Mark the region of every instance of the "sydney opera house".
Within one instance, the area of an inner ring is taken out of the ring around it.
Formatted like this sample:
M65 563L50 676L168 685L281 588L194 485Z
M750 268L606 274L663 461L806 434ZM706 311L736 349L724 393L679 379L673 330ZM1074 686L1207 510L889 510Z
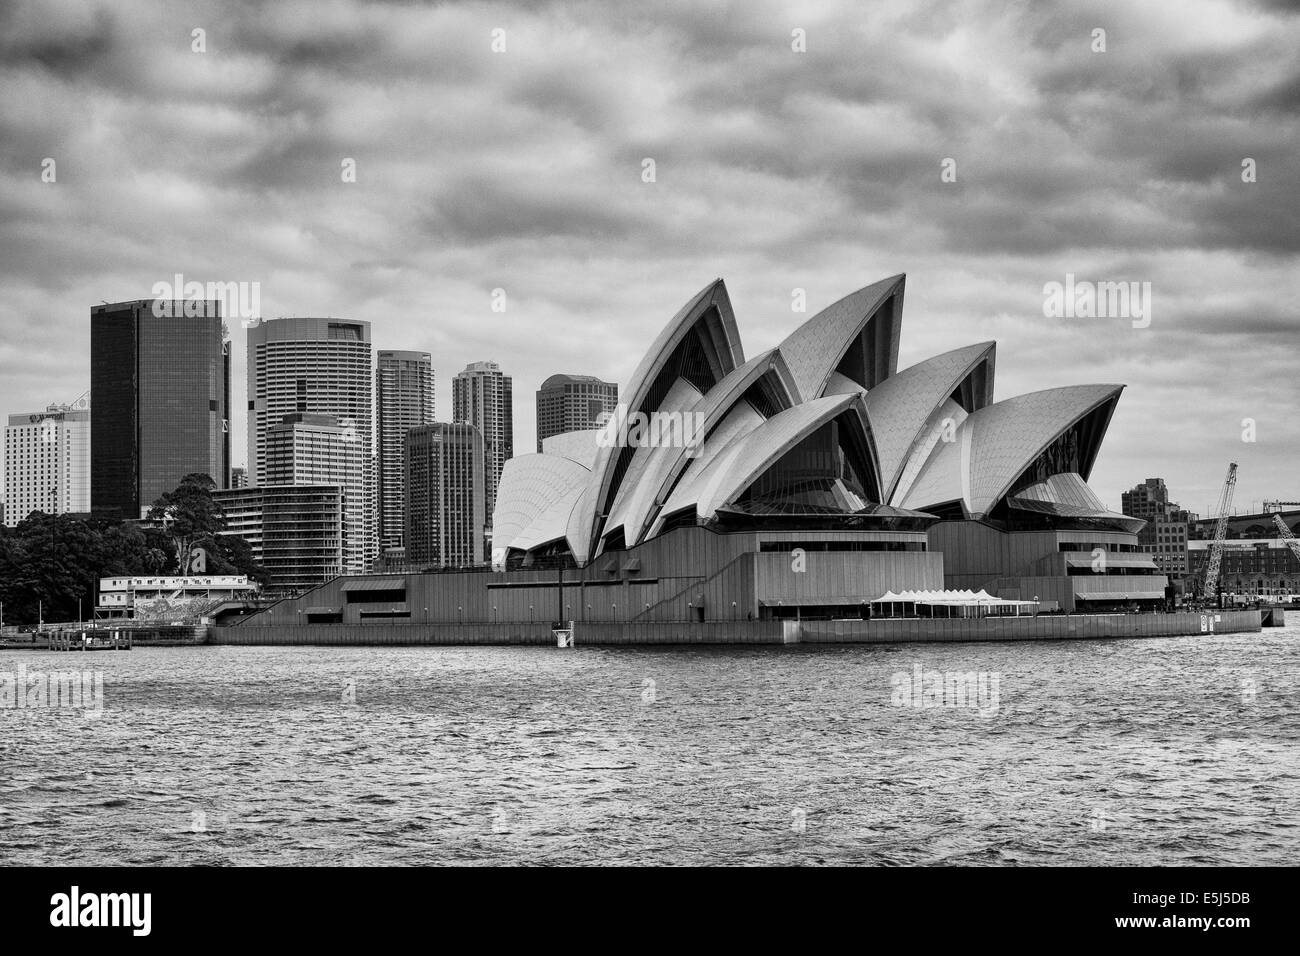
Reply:
M1123 385L1070 385L994 401L995 343L976 342L897 370L905 280L901 274L853 292L806 321L777 346L747 358L725 285L718 279L689 300L652 343L623 393L623 403L607 428L547 438L542 453L517 456L504 466L493 523L493 568L477 571L340 578L271 614L304 623L573 621L688 622L860 617L886 591L982 588L994 595L1074 611L1161 602L1167 581L1136 542L1142 522L1108 510L1086 484Z

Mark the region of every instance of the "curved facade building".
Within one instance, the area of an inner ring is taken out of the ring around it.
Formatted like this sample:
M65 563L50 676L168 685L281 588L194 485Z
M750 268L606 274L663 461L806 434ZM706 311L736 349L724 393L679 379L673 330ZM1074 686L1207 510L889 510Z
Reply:
M556 565L584 568L606 554L625 553L678 528L703 528L718 533L778 531L836 533L849 545L855 533L927 533L930 551L943 541L956 548L945 569L948 582L1018 592L1017 578L1029 578L1032 596L1070 608L1089 601L1082 582L1071 582L1075 549L1113 551L1112 564L1127 580L1148 571L1130 539L1141 523L1107 510L1086 484L1123 385L1082 385L1051 389L993 402L996 343L973 343L897 371L905 277L899 275L874 283L831 304L791 332L781 344L746 361L726 287L720 278L695 295L668 323L639 364L616 415L603 431L576 432L549 439L542 453L513 459L505 467L495 526L493 565L502 570ZM1129 580L1092 589L1108 603L1162 599L1166 581L1153 574L1136 586ZM1023 555L1004 538L1030 534L1048 534ZM970 544L972 522L984 530L981 542ZM967 526L956 544L952 525Z
M476 572L418 573L379 579L342 578L257 616L262 624L292 623L300 610L308 622L503 625L557 621L643 626L664 641L678 638L684 624L711 626L750 641L744 622L791 618L867 617L871 603L889 591L968 589L1071 611L1162 601L1167 581L1137 543L1139 521L1108 511L1086 485L1122 386L1071 385L994 402L995 345L977 342L897 370L905 278L899 274L844 297L801 324L777 347L747 358L724 283L718 279L693 296L650 345L606 426L546 437L540 453L511 458L504 466L495 507L492 567Z

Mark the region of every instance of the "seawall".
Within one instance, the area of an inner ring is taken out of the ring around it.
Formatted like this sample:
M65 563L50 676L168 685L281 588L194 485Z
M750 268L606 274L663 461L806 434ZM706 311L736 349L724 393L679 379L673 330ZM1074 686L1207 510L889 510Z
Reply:
M599 645L860 643L1056 640L1112 638L1152 638L1200 634L1253 632L1261 630L1261 613L1258 609L1207 613L1058 615L1019 618L765 621L590 623L577 627L576 644ZM551 645L555 643L548 623L512 623L420 625L403 624L250 626L209 627L208 643L219 645L292 646Z
M1261 628L1261 611L1252 609L1204 613L1183 611L1170 614L1103 614L1041 615L1036 617L964 619L908 619L861 621L802 621L800 643L870 643L1049 640L1170 637L1210 633L1258 632Z

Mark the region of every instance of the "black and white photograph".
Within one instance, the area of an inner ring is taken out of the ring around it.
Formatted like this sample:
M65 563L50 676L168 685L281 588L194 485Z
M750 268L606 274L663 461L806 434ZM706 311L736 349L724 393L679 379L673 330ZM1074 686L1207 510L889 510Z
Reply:
M379 891L432 896L449 868L474 897L506 899L514 879L569 920L613 888L595 869L641 870L621 895L715 894L701 873L660 884L653 871L747 868L747 895L786 900L809 871L835 869L841 891L901 893L868 920L914 924L952 894L983 906L1005 942L1050 913L1013 895L1062 891L1051 933L1257 945L1280 898L1264 878L1300 857L1300 10L1293 0L512 1L508 0L3 0L0 20L0 909L58 942L200 939L192 907L319 908Z

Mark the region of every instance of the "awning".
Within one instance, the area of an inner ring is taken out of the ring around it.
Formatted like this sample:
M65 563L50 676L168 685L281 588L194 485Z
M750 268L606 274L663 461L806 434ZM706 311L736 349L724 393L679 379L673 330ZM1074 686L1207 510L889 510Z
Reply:
M1153 554L1119 554L1106 552L1103 558L1096 559L1103 562L1103 567L1157 569ZM1065 556L1068 567L1091 567L1094 559L1090 553L1070 553Z
M898 595L891 591L869 603L914 603L935 605L982 607L1015 605L1024 606L1033 606L1039 602L1031 601L1006 599L993 596L983 589L977 593L965 590L956 590L905 591Z
M343 586L343 592L385 591L390 590L405 590L407 580L403 577L388 577L386 578L360 578L353 580L348 580Z
M1076 590L1075 595L1076 600L1095 601L1110 601L1153 600L1163 600L1165 596L1164 591L1149 591L1085 592Z

